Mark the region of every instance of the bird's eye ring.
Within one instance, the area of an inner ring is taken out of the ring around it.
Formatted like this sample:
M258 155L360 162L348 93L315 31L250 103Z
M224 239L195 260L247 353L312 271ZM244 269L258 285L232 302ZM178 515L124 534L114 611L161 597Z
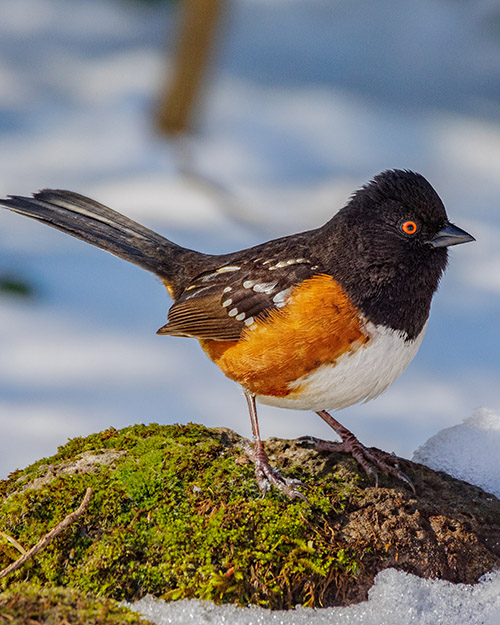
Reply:
M407 220L402 223L400 227L403 233L407 235L413 235L417 233L418 227L415 221Z

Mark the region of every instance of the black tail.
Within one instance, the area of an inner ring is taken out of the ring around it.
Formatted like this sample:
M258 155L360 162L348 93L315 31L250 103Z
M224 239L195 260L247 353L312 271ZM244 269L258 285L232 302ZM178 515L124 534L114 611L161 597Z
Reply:
M89 198L70 191L46 189L36 193L33 197L11 196L7 199L0 199L0 203L11 210L35 219L94 245L156 274L176 290L189 278L194 265L198 265L205 255L182 247L115 211Z

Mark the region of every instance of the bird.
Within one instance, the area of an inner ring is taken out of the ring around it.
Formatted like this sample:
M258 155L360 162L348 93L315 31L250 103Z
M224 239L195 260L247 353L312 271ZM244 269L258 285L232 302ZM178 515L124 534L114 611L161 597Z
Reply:
M256 402L285 408L313 411L335 431L340 441L326 441L306 436L317 449L349 453L378 484L378 472L398 478L414 489L394 455L365 445L330 413L379 396L397 379L416 355L425 333L431 302L447 265L448 247L475 240L473 236L449 221L443 202L431 184L421 174L405 169L389 169L375 176L351 195L344 207L321 227L268 241L249 248L226 254L209 254L185 248L96 201L69 190L44 189L29 197L12 195L0 200L0 205L62 231L148 270L160 278L174 302L168 310L167 323L156 332L161 335L196 338L205 353L227 377L240 385L247 402L253 437L248 453L255 466L256 482L264 496L272 486L292 499L305 498L300 481L284 476L269 460L260 435Z

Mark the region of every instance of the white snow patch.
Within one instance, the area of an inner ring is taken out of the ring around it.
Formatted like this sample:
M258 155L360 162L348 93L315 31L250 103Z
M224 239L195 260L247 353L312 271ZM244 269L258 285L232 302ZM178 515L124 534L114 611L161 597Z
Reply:
M465 419L463 423L443 430L430 438L424 445L417 449L413 456L414 461L424 464L435 470L441 470L459 479L475 484L488 491L500 498L500 464L499 460L500 440L500 416L492 411L485 408L478 408L471 417Z
M368 601L352 606L339 608L309 609L300 607L290 611L271 611L261 608L241 608L233 606L217 606L208 601L188 600L168 603L148 596L129 607L157 625L200 625L207 622L213 625L308 625L410 625L498 625L500 614L500 572L485 575L479 584L474 586L458 585L443 581L424 580L412 575L388 569L378 575L369 593Z

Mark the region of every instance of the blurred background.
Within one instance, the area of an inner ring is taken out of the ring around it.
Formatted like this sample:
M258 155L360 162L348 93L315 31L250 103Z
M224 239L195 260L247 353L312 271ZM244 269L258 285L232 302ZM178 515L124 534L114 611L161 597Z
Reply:
M450 250L450 265L434 303L426 338L416 359L392 388L375 401L345 410L339 417L363 442L408 456L438 430L462 422L480 404L500 412L500 2L493 0L377 0L188 0L176 2L117 0L0 0L0 194L28 194L44 187L67 188L88 195L192 248L221 253L323 223L345 203L352 191L385 168L409 168L423 173L440 193L452 220L473 234L478 242ZM70 437L140 422L200 422L210 426L228 426L248 437L251 428L241 391L205 358L196 341L155 336L155 330L165 323L170 300L159 281L139 269L58 232L5 211L0 211L0 476L54 451ZM332 435L328 428L313 414L260 407L262 436Z

